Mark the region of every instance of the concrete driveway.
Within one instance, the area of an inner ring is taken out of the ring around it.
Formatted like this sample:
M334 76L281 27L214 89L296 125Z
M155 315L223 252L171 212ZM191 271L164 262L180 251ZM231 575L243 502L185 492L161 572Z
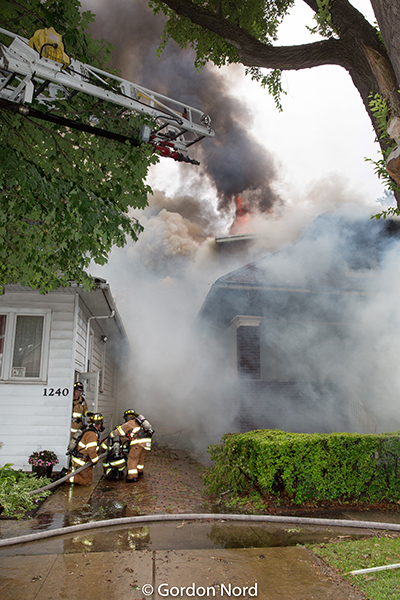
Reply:
M146 488L146 475L141 488L126 484L117 484L111 489L100 482L102 473L100 465L96 467L93 485L86 487L63 485L46 500L33 519L19 521L0 519L0 542L26 535L44 534L44 538L33 541L0 546L0 596L2 600L89 600L185 598L255 598L270 600L359 600L363 597L312 553L304 544L340 537L364 537L374 535L372 529L352 529L324 526L291 526L286 523L230 522L222 518L217 521L205 518L198 521L184 520L196 500L182 505L179 520L171 522L156 522L130 523L79 530L80 525L121 515L120 489L122 498L140 498ZM182 494L174 496L167 500L179 508ZM151 515L165 513L155 505L153 499ZM65 527L77 526L78 530L65 534ZM185 483L183 470L179 473L181 486ZM56 530L62 530L60 535L46 537ZM379 520L376 515L370 513L369 520ZM157 485L161 488L163 484L160 476ZM155 492L149 489L146 493L149 497Z

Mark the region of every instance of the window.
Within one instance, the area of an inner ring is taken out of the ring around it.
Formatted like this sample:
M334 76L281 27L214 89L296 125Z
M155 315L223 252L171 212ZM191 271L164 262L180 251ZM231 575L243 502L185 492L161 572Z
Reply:
M237 368L238 378L243 379L260 379L260 338L259 327L251 326L240 326L237 330Z
M265 317L249 315L236 315L232 320L232 326L234 331L236 328L236 335L234 340L236 355L236 371L239 379L254 379L259 380L261 376L260 332L260 324Z
M4 343L5 333L6 319L6 315L0 315L0 375L1 373L2 366L3 360L3 353Z
M12 372L13 376L30 377L40 377L40 371L44 316L29 316L17 315L16 320L14 350L12 366Z
M35 310L28 311L23 309L6 309L0 315L0 376L1 380L22 381L45 381L47 376L50 324L51 311Z

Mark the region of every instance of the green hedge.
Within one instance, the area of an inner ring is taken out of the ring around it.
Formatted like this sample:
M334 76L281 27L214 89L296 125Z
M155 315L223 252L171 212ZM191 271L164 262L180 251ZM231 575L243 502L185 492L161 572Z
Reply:
M273 494L278 500L283 498L297 504L312 500L318 502L325 501L356 502L396 502L400 500L400 433L366 434L335 433L329 434L300 434L274 430L258 430L240 434L226 434L218 445L209 446L208 452L216 465L206 473L205 484L209 493L222 493L226 491L245 492L255 487L263 494Z

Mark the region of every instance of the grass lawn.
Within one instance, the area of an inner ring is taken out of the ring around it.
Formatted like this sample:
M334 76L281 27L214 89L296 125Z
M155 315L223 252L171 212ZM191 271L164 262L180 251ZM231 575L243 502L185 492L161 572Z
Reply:
M377 600L400 599L400 568L390 570L354 575L350 575L349 571L400 563L400 538L393 534L384 533L378 537L353 541L340 541L309 546L312 551L329 565L335 569L347 580L365 594L368 600Z

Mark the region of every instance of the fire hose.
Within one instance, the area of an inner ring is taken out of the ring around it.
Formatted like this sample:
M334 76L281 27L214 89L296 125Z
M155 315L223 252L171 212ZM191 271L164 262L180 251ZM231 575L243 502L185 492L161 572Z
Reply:
M96 462L90 461L81 467L67 474L63 477L45 486L29 492L29 495L40 493L43 491L49 490L54 488L61 484L90 466L94 466L99 460L107 456L109 452L105 452L98 456ZM100 446L104 442L107 438L100 441Z
M245 521L266 523L266 522L333 527L363 528L371 530L387 530L400 532L400 523L391 523L337 519L315 518L288 516L262 515L228 514L205 513L185 514L156 514L128 517L123 517L100 521L96 521L45 531L0 540L0 547L38 541L52 537L60 536L98 528L157 522L174 521L198 521L202 520L209 521Z
M108 453L106 452L100 455L99 455L96 462L94 462L91 460L84 465L73 471L67 474L61 478L45 486L29 492L29 495L40 493L44 491L49 490L63 483L72 477L81 472L85 469L96 464L101 459L105 457Z

